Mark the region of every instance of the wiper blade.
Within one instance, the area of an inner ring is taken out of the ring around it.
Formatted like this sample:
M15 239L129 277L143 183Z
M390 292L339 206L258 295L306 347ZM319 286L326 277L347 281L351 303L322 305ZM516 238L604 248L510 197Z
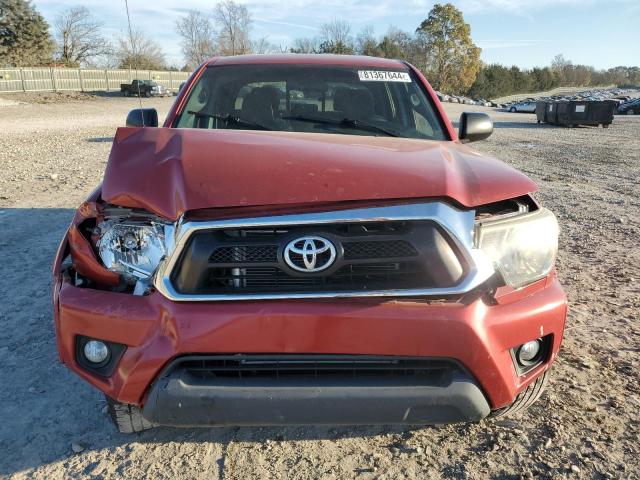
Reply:
M230 123L241 126L263 130L271 130L273 129L259 123L237 117L230 114L226 114L210 113L200 111L188 111L187 113L197 116L201 117L212 118L223 121L228 124Z
M342 119L342 125L363 130L367 130L382 133L388 136L395 137L400 137L401 135L397 132L366 122L361 121L363 120L349 119Z
M309 116L295 115L281 117L284 120L295 120L305 122L315 123L328 125L332 125L345 128L349 128L382 133L388 136L395 137L401 137L402 135L397 132L360 120L346 118L339 120Z

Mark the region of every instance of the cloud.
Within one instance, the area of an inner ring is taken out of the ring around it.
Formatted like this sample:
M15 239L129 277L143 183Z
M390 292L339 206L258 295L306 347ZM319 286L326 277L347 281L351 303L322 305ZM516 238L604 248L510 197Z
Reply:
M296 23L280 21L271 20L262 18L254 17L253 20L260 23L265 23L285 26L289 26L299 28L311 30L319 32L320 28L316 26L307 25Z

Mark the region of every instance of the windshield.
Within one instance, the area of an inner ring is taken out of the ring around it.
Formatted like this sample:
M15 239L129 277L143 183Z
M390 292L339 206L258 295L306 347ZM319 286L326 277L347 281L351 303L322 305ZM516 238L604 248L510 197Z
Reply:
M411 71L403 69L398 70L328 66L251 65L207 67L192 90L181 114L174 123L175 127L186 128L264 130L404 137L437 140L447 140L443 126L426 91Z

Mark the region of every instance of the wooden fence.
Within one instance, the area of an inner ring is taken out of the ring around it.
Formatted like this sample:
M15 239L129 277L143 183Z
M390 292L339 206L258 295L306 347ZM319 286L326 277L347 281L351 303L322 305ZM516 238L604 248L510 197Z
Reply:
M85 69L63 68L10 68L8 69L0 69L0 92L61 91L119 91L121 83L130 83L135 79L152 80L168 88L177 90L182 82L186 81L191 72L131 70Z

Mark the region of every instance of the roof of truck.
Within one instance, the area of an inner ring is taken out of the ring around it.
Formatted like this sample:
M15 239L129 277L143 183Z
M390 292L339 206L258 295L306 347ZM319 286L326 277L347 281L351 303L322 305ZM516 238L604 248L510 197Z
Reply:
M276 54L272 55L246 55L222 57L214 57L208 61L208 66L215 65L270 64L327 65L384 68L406 68L405 63L400 60L375 57L351 55L313 54Z

